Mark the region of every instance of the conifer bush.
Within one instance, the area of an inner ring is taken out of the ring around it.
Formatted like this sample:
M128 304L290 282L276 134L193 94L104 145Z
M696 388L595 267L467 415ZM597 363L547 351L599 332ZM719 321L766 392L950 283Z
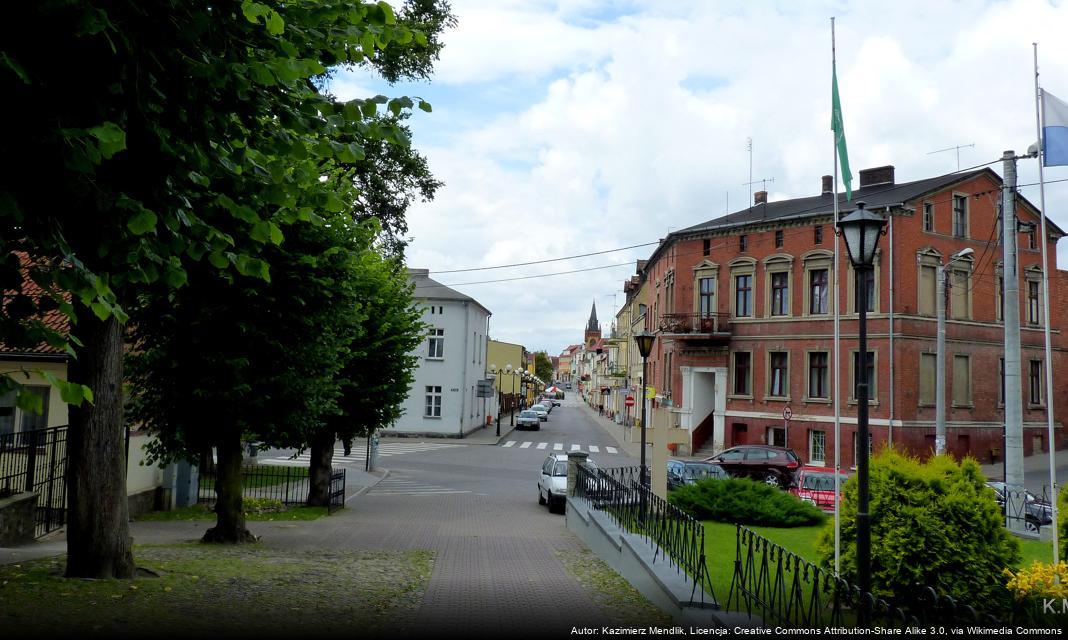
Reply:
M915 458L887 449L872 458L870 468L871 562L872 594L906 606L928 586L941 596L951 596L961 605L969 605L986 613L1003 614L1012 606L1003 571L1018 564L1021 558L1019 543L1003 526L1003 519L992 490L986 487L978 462L969 457L958 463L950 456L937 456L924 463ZM841 577L856 585L856 540L857 480L855 476L843 485L843 503L841 509ZM824 568L833 569L834 537L833 523L821 532L818 547Z
M685 485L671 492L668 497L670 502L699 520L708 520L749 525L784 527L794 527L820 524L826 520L826 515L814 505L803 502L793 495L765 483L743 478L718 479L708 478L699 480L694 484Z

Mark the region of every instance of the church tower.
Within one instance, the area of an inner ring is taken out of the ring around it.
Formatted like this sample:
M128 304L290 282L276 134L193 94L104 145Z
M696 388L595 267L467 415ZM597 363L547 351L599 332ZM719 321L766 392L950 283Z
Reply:
M591 314L584 335L584 341L586 348L591 348L594 343L601 338L601 331L599 323L597 319L596 310L595 300L591 309Z

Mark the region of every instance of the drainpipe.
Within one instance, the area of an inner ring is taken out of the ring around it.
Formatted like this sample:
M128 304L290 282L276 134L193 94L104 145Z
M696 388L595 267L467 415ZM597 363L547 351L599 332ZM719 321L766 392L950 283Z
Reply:
M888 316L889 338L889 391L888 446L893 447L893 427L895 403L895 386L894 313L894 220L889 204L886 209L889 222L888 240L889 244L889 312Z

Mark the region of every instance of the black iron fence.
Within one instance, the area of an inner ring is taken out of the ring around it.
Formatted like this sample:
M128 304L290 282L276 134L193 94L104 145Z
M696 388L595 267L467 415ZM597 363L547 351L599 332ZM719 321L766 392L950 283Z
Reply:
M66 515L67 426L26 431L0 435L0 497L22 492L36 492L35 535L40 537L65 525Z
M989 628L1003 628L1002 621L989 614L981 614L971 607L958 605L953 598L938 595L931 587L918 587L907 602L892 602L864 593L844 580L805 560L743 526L738 525L734 574L726 606L728 610L741 612L760 620L764 627L781 626L799 628L847 627L870 627L877 626L890 628L977 625Z
M306 504L310 487L309 468L298 466L249 465L242 468L243 484L243 496L247 498L268 499L277 500L288 506ZM329 511L343 507L346 476L344 469L334 469L329 480ZM199 486L198 503L213 504L216 500L215 484L216 475L212 472L200 475Z
M707 334L730 333L730 315L723 313L672 313L660 315L659 328L663 333L680 334Z
M691 602L717 606L705 555L705 534L703 524L653 493L641 481L641 471L639 467L596 469L580 465L576 479L575 495L588 500L591 507L609 514L623 529L640 535L655 547L654 562L662 556L692 583ZM713 602L705 603L704 598L706 593L712 597Z
M1050 494L1048 485L1044 485L1041 491L1037 494L1027 490L1023 487L1014 485L1007 485L1001 482L992 482L988 484L994 492L996 500L1006 519L1007 526L1013 530L1024 531L1035 535L1039 535L1041 527L1053 526L1053 506L1052 502L1057 497Z

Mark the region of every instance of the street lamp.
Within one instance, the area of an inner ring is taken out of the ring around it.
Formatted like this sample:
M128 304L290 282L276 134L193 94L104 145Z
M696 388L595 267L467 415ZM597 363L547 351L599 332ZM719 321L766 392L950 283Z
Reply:
M837 222L844 240L858 281L866 284L857 287L859 295L857 300L859 345L858 361L855 374L857 402L857 470L858 482L857 537L856 549L857 557L858 586L862 594L871 592L870 516L869 511L869 454L867 348L867 275L872 271L875 251L879 236L886 224L885 218L864 209L865 202L857 202L857 209Z
M648 486L648 480L646 476L646 413L645 392L647 369L647 359L652 349L655 338L654 334L644 331L634 336L640 354L642 358L642 372L640 397L641 407L641 447L640 451L641 481L644 486Z
M945 453L946 441L945 390L945 342L946 330L945 321L947 298L946 281L948 274L947 269L956 261L971 256L974 252L972 248L965 248L949 257L945 265L939 264L937 268L936 300L937 310L937 318L936 377L935 381L936 403L936 427L935 450L936 456Z
M499 369L496 364L490 363L490 371L497 376L498 382L498 410L496 422L496 436L500 437L500 426L501 406L503 402L503 391L501 387L501 374L504 373L512 374L512 365L510 364L506 365L505 369ZM514 411L512 413L514 417Z

